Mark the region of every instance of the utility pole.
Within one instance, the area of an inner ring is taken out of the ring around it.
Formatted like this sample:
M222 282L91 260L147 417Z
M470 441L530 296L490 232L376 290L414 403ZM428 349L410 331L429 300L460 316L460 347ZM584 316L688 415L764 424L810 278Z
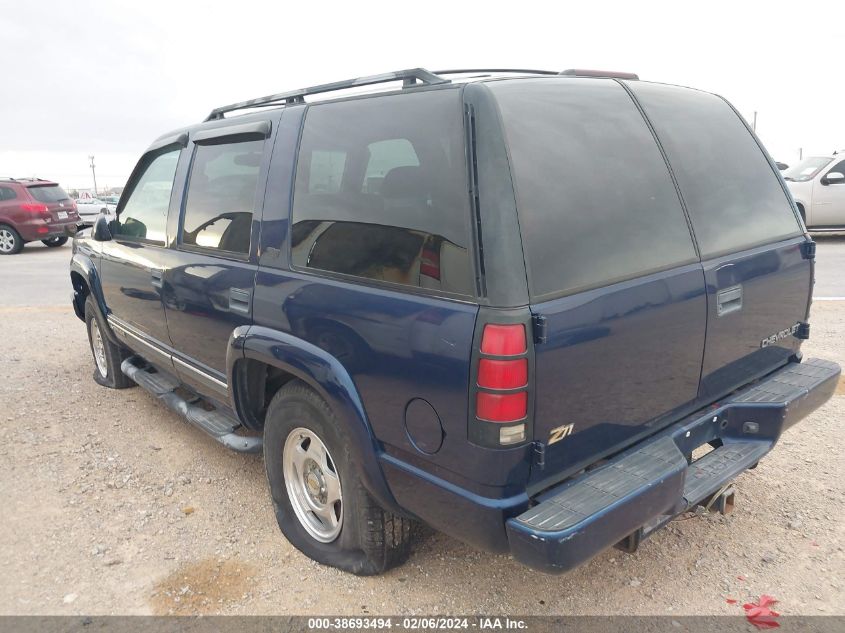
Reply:
M752 130L756 132L757 116L757 111L754 111L753 115Z
M98 196L97 192L97 188L95 168L94 157L93 155L89 155L90 166L92 170L93 179L94 183L94 197Z
M803 160L803 148L799 148L798 150L799 156L799 161Z

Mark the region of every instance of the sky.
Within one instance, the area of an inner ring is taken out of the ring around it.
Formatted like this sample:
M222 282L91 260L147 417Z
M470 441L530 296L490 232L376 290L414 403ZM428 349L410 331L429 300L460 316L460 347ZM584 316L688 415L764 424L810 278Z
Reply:
M310 85L405 68L507 67L552 69L591 68L637 72L641 79L686 85L718 93L731 101L750 122L757 110L757 132L775 160L796 164L800 147L806 156L845 149L845 83L841 70L845 40L845 2L710 2L538 2L344 1L315 0L296 2L153 0L0 1L0 162L1 176L37 176L58 181L67 188L92 187L88 156L94 154L98 187L122 186L142 152L155 138L172 129L200 121L216 106Z

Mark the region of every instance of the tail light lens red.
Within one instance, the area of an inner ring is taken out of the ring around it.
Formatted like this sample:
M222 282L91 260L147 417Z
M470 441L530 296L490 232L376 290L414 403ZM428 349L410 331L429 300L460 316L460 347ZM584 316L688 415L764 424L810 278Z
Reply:
M513 360L495 360L482 358L479 362L477 384L481 387L492 389L513 389L525 387L528 381L528 361L524 358Z
M25 203L21 205L22 210L34 213L39 213L43 214L48 213L48 209L47 205L43 204L33 203Z
M527 414L527 392L523 391L518 393L506 394L496 394L485 392L478 392L476 402L476 414L478 418L485 421L502 423L519 421L525 418Z
M477 370L477 385L475 414L479 423L515 424L513 430L509 427L500 427L508 431L520 431L514 434L506 433L500 444L517 443L524 440L525 421L528 415L529 360L525 325L521 323L511 324L495 324L489 323L484 325L480 343L480 355ZM495 435L500 437L498 430Z
M422 249L420 265L420 274L425 275L439 281L441 279L440 258L440 253L432 248L428 247Z
M481 343L481 353L499 356L513 356L523 354L527 351L525 328L522 324L501 325L497 324L487 324L484 328Z

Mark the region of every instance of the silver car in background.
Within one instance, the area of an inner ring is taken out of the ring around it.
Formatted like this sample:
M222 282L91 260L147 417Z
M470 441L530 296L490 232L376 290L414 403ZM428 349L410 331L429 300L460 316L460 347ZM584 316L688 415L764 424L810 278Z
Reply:
M112 204L95 198L81 198L75 200L80 218L82 227L88 227L93 225L97 217L101 213L108 215L114 215L116 208L116 204Z

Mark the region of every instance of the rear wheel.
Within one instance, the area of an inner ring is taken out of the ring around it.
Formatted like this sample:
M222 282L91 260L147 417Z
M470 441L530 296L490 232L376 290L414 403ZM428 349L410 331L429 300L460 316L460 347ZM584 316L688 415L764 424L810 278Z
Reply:
M58 247L62 246L67 243L69 237L63 236L58 236L42 240L42 243L49 247Z
M85 304L85 317L89 341L95 364L93 377L98 384L115 389L122 389L133 386L135 383L124 374L120 368L122 362L129 356L129 352L112 342L105 333L105 326L93 299L89 294Z
M18 253L23 249L24 242L19 233L13 228L7 225L0 225L0 255L9 255Z
M363 486L350 453L350 442L325 401L305 384L295 380L285 385L274 397L268 409L264 433L264 453L268 479L278 524L286 537L297 549L318 562L360 575L378 574L404 562L410 553L411 520L391 514L380 507Z

